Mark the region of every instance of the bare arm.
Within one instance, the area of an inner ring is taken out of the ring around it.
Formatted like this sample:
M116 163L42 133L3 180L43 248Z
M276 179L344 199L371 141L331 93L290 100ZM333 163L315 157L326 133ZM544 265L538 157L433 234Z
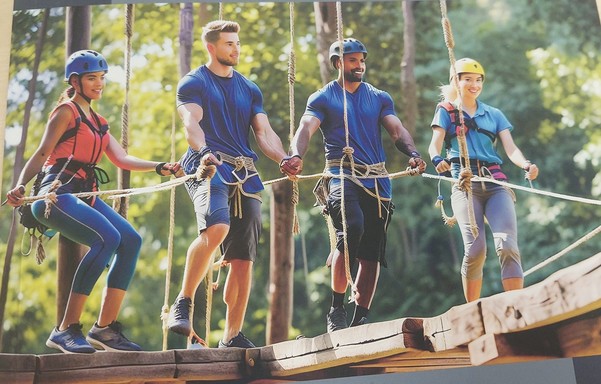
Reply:
M419 169L420 174L426 170L426 163L421 158L421 156L417 150L413 139L410 133L403 125L400 119L395 115L390 115L383 117L382 124L392 139L397 149L403 153L410 157L409 162L409 167Z
M281 140L271 126L267 117L264 113L259 113L252 119L251 124L258 146L265 155L277 163L281 162L287 154L283 147Z
M525 170L526 172L526 178L533 180L538 176L538 169L536 165L527 160L519 148L518 148L513 139L510 131L507 129L499 132L499 137L502 143L504 149L507 155L512 162L517 166Z
M47 124L43 137L38 147L32 156L26 163L17 180L15 187L7 193L8 203L12 206L18 206L22 204L21 198L25 195L25 186L41 169L43 165L56 146L60 138L66 131L73 116L71 111L66 107L60 107L57 111L50 119Z
M440 156L442 149L446 133L444 129L434 125L431 141L428 148L428 153L430 158L434 160L436 156ZM435 160L434 162L435 168L438 173L444 173L451 170L450 164L445 161L439 161L437 165Z
M290 154L294 156L294 155L298 155L302 158L305 154L308 148L309 143L310 139L320 126L322 122L317 118L310 115L303 115L300 121L299 126L292 140L290 148Z

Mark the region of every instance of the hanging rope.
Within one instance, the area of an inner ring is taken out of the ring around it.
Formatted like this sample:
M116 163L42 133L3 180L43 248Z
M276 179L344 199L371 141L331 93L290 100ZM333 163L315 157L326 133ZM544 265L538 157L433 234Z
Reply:
M131 62L132 42L134 18L134 4L127 4L125 15L125 29L124 29L126 44L124 65L125 73L125 93L121 116L122 120L121 145L127 154L128 150L129 142L129 97L131 73ZM124 217L127 217L128 205L128 200L125 196L119 200L115 200L112 207ZM122 190L125 186L129 187L129 172L121 169L118 169L118 188Z
M221 1L219 1L219 12L218 14L219 20L223 20L223 2Z
M295 67L296 63L294 39L294 32L295 28L294 23L294 2L289 2L290 32L290 47L288 67L289 100L289 142L291 143L294 137L295 125L295 96L294 92L295 76ZM292 194L293 216L293 226L292 231L295 235L300 233L299 220L297 210L297 206L299 202L299 193L298 180L292 180Z
M341 177L341 211L343 230L343 246L345 261L345 274L347 281L351 288L351 293L348 301L354 301L356 289L351 275L347 228L345 200L345 177ZM344 175L344 158L347 157L351 165L351 171L354 176L354 164L353 149L350 145L349 131L348 124L347 105L346 88L345 86L344 75L340 76L342 80L343 104L343 120L345 131L345 148L343 148L343 155L340 163L339 174ZM336 2L337 22L337 34L340 56L340 72L344 74L344 62L343 58L344 54L343 25L341 5L340 1Z
M170 308L169 304L170 290L171 275L173 255L173 245L175 225L175 200L176 188L171 186L170 195L170 204L169 227L167 258L168 262L165 279L165 289L164 302L161 313L163 336L163 342L162 349L163 351L167 350L168 332L168 328L167 324ZM171 145L171 156L170 161L175 162L175 133L176 127L175 118L175 112L172 116Z
M465 136L466 132L462 107L462 93L459 84L459 80L455 64L456 61L453 49L455 45L450 23L447 14L446 0L440 0L440 6L442 18L441 20L444 38L453 74L452 79L453 85L457 93L459 102L458 101L457 106L459 117L459 128L457 131L457 138L459 146L461 166L458 187L466 193L468 202L467 206L471 232L474 237L478 237L478 228L476 222L473 204L472 188L471 181L473 176L470 165L469 153ZM442 201L440 205L442 208Z

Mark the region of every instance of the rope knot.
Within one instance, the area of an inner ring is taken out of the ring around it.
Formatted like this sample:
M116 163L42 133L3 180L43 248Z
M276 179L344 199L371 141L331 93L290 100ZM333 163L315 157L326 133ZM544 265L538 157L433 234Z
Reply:
M354 149L352 147L348 146L347 146L343 148L343 153L348 156L352 155L354 153Z

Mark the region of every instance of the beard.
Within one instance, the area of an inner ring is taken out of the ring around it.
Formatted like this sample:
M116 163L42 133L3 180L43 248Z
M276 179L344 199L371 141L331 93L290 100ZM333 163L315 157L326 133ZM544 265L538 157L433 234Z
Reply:
M239 63L239 59L238 58L224 57L217 57L217 61L221 64L227 66L235 66Z
M360 73L355 73L350 71L344 73L344 77L345 81L350 82L362 82L363 78L364 72Z

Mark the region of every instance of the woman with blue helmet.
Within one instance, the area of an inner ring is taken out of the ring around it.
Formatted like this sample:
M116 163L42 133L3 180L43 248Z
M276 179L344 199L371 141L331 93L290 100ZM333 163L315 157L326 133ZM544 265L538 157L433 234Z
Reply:
M168 176L180 170L180 165L144 160L127 154L110 132L107 120L91 108L91 102L102 98L108 66L102 54L91 50L82 50L74 53L68 58L65 69L65 80L69 86L50 115L42 140L37 149L25 165L14 188L7 193L8 203L14 207L21 206L26 189L25 185L37 175L40 186L37 195L44 195L53 190L57 195L57 201L50 205L49 214L45 213L46 203L42 199L32 203L32 213L40 223L58 232L72 241L86 245L89 249L80 262L75 274L65 313L61 323L53 329L46 343L48 347L55 348L67 353L94 353L96 348L115 351L140 351L141 347L124 336L117 318L127 289L134 274L142 239L130 223L99 198L79 199L71 193L98 191L98 183L107 181L106 172L96 166L105 153L111 162L122 169L140 171L155 171L162 176ZM109 268L98 319L84 338L80 321L86 300L107 264Z

